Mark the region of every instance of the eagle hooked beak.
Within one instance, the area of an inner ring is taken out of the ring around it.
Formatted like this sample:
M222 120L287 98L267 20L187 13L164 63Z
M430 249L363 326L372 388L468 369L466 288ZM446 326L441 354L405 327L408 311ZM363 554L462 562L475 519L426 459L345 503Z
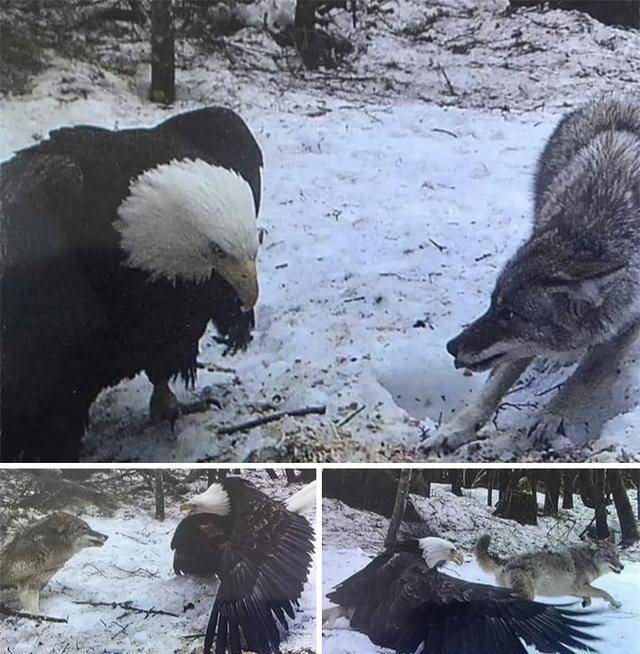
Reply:
M454 550L451 556L451 560L457 564L461 566L464 562L464 557L462 553L458 550Z
M231 285L238 295L242 304L243 311L250 311L257 303L259 291L256 263L252 258L241 262L231 262L220 269L220 273Z
M188 501L183 503L180 506L180 511L184 513L191 513L191 512L193 508L192 502Z

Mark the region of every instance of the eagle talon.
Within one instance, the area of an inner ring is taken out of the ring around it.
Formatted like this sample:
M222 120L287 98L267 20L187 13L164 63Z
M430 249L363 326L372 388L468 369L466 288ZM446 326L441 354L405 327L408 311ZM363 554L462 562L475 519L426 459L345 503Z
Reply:
M200 400L189 403L178 403L181 415L186 415L196 413L203 413L209 410L210 405L214 405L221 409L221 405L217 401L213 400L208 400Z

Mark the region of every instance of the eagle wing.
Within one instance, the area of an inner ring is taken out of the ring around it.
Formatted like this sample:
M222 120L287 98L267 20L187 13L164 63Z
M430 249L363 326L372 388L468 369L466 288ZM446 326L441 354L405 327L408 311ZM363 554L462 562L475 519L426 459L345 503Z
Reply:
M313 529L305 518L290 512L280 503L273 500L239 478L230 478L225 481L225 489L230 493L234 522L234 526L220 563L218 573L221 582L208 623L205 641L205 652L209 653L216 637L216 654L238 654L245 649L262 654L278 652L281 639L279 625L287 630L287 617L294 618L294 608L301 594L310 569L313 547Z
M353 608L351 626L369 637L375 644L402 652L422 651L429 654L526 654L524 643L537 647L538 651L571 654L576 650L595 651L587 644L596 638L584 630L593 624L578 618L581 614L564 607L538 603L515 596L510 590L462 580L428 569L418 555L404 551L378 556L364 569L338 586L328 597L342 606Z
M186 517L178 525L171 541L171 548L174 552L174 558L173 567L176 575L191 574L206 576L216 574L228 538L229 528L229 517L209 514L195 514Z

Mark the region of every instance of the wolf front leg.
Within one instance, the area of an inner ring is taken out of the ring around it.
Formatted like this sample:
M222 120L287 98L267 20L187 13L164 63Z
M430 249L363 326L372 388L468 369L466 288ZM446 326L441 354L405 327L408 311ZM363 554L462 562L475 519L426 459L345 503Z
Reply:
M437 433L425 440L420 447L425 451L439 451L444 453L452 451L475 439L478 431L489 421L500 404L504 396L526 369L533 358L524 358L497 366L493 370L485 385L472 403L457 412L451 421L439 429Z
M29 586L22 586L18 588L18 597L22 610L29 613L35 614L39 614L39 589Z
M581 418L597 399L609 402L609 394L617 376L623 358L640 334L640 320L609 341L596 345L587 352L574 372L551 402L545 408L536 436L553 436L562 431L567 435L576 428ZM589 434L591 438L599 434Z
M585 607L590 606L591 602L591 598L602 598L615 608L620 608L622 604L606 591L597 587L592 586L588 583L585 583L575 589L575 595L582 598L582 606Z

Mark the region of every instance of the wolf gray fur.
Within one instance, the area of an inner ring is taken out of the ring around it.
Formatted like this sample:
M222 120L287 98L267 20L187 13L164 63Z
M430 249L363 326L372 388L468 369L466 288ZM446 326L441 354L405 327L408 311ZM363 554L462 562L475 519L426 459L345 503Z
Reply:
M32 613L39 613L39 592L75 553L86 547L101 547L108 537L91 529L87 523L80 519L65 513L57 513L48 516L15 535L0 551L0 587L16 589L22 609Z
M640 331L640 106L614 99L590 104L562 118L539 158L534 183L534 224L532 234L505 266L498 278L487 312L446 345L457 366L475 372L492 369L490 378L473 403L458 412L451 422L424 443L425 448L452 450L475 438L477 431L492 417L503 396L535 358L552 358L580 364L544 412L539 424L546 435L565 434L570 426L577 423L598 392L605 399L618 372L621 361Z
M617 609L622 605L607 592L590 584L599 577L609 572L620 573L624 568L619 558L615 544L610 541L592 541L587 544L574 545L563 551L541 550L505 559L489 552L490 536L486 533L477 541L475 549L475 557L482 570L494 576L499 585L513 589L518 595L531 600L536 596L556 597L561 596L574 596L582 598L582 606L589 606L593 597L602 598Z

